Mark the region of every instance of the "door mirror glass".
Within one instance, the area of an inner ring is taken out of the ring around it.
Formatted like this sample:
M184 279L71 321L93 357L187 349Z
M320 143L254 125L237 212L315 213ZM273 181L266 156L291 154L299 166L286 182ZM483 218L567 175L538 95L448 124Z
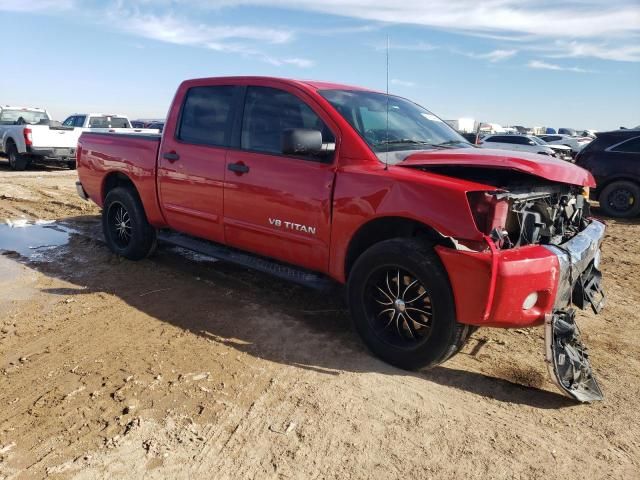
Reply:
M293 129L285 129L282 134L282 153L289 155L311 155L321 153L323 149L322 136L321 130L309 129L291 128Z

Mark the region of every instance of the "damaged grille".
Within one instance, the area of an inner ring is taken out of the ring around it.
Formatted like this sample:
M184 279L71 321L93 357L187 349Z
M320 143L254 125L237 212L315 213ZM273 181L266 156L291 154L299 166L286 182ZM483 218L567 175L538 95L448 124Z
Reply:
M482 168L469 166L438 165L429 167L421 166L422 170L493 186L497 190L486 192L468 192L468 198L478 229L491 237L498 248L505 249L534 244L553 245L561 245L586 228L589 223L589 204L582 187L550 181L526 173L505 169Z
M520 192L516 191L498 192L494 194L497 200L508 202L507 216L503 228L496 228L491 231L490 235L500 248L511 248L534 244L543 244L560 245L572 238L588 225L589 205L579 188L566 186L565 188L557 187L555 191L547 189L536 192Z

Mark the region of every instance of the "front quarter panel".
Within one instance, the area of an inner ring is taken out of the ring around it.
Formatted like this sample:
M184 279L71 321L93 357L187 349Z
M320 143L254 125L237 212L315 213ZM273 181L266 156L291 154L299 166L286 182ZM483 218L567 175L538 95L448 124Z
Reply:
M359 229L368 222L382 217L400 217L414 220L430 227L445 236L476 241L482 240L482 235L477 229L466 196L466 192L481 189L491 190L496 188L424 172L410 168L391 166L386 170L382 164L343 167L339 170L336 181L333 205L333 221L330 269L332 277L342 282L346 281L344 268L346 255L350 241Z

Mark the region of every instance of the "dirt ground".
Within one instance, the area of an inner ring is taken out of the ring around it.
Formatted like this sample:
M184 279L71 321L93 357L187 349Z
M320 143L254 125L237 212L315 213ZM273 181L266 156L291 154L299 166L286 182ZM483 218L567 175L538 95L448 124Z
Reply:
M364 478L621 479L640 478L640 415L637 407L640 388L640 223L609 220L603 262L608 305L600 316L581 312L579 322L606 400L583 406L564 398L549 381L543 359L543 330L478 330L460 355L433 370L413 373L398 370L370 356L351 330L340 292L320 294L236 267L164 246L154 258L134 263L111 255L100 238L99 209L75 196L75 171L44 169L10 173L4 161L0 161L0 219L56 220L75 230L66 244L29 259L11 252L0 256L0 478L294 478Z

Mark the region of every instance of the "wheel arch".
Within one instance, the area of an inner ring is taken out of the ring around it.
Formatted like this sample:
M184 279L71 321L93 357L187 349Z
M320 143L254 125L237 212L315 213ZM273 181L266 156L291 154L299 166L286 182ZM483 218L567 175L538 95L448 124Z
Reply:
M395 238L405 238L422 237L427 241L435 245L439 245L453 246L451 240L429 225L411 218L399 216L386 216L373 219L365 223L358 228L352 236L349 241L344 260L344 278L347 279L357 259L368 249L377 243Z
M604 181L597 185L596 191L596 196L595 200L599 201L601 193L606 187L615 182L622 181L626 181L634 183L640 187L640 176L633 175L627 174L619 174L621 175L610 176Z
M6 155L8 152L8 145L11 144L15 145L17 148L17 144L15 140L12 136L7 135L7 136L3 138L3 151Z
M115 188L122 187L131 188L139 198L139 193L137 188L133 181L125 174L118 171L114 171L106 175L103 180L101 196L103 203L108 193Z

